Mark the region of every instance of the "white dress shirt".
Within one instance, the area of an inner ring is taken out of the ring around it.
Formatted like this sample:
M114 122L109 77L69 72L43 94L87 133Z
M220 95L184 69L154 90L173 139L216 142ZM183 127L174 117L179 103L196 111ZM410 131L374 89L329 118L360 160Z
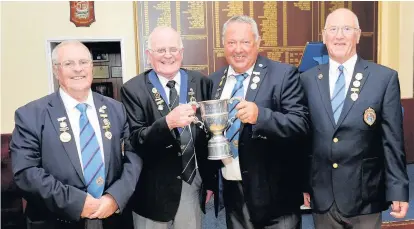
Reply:
M158 75L158 77L160 81L161 85L162 85L165 92L168 100L168 104L170 104L170 97L169 99L170 93L170 89L167 85L167 84L170 80L161 75ZM176 81L175 82L175 88L177 92L178 95L180 95L181 76L181 75L179 70L172 80Z
M69 126L72 130L74 139L77 147L79 159L81 166L83 172L83 165L81 152L80 145L80 136L79 138L80 130L79 121L81 113L76 107L79 103L79 102L66 93L62 88L59 88L59 92L66 110L70 124ZM86 113L90 123L94 129L97 140L99 145L102 158L104 163L104 153L101 133L99 121L92 95L92 91L90 90L87 100L83 102L87 104L87 108Z
M345 78L345 88L344 92L346 97L350 83L352 79L355 66L355 65L357 61L357 54L353 56L344 63L342 64L344 68L343 70ZM332 98L336 82L339 76L340 72L338 68L341 64L335 61L330 58L329 61L329 77L330 97Z
M235 157L237 158L228 158L223 160L225 167L222 168L222 173L223 177L227 180L242 180L239 161L239 157ZM230 66L229 67L227 73L227 78L221 95L221 99L229 99L231 98L231 94L236 83L237 83L237 79L234 77L242 73L236 73L234 69ZM246 71L248 75L244 81L243 82L244 96L245 98L247 92L250 80L254 68L254 64L251 68Z

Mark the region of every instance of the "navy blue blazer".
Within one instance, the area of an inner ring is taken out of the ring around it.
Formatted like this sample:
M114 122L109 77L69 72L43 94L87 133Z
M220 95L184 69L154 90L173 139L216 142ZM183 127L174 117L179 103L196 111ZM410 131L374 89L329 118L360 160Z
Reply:
M329 64L316 66L301 75L301 80L307 96L312 126L312 132L309 143L310 157L310 179L312 207L316 212L326 212L335 201L340 212L348 217L358 215L379 212L387 208L390 201L408 201L408 179L406 169L403 133L403 127L398 73L392 69L358 58L338 123L335 124L330 100L329 81ZM353 101L351 94L358 94L357 100ZM360 85L352 83L359 80Z
M241 124L239 141L239 159L245 197L252 221L259 223L265 223L276 217L299 210L300 205L303 204L302 188L302 173L304 152L301 148L301 143L308 132L309 127L308 120L308 112L302 87L299 80L299 74L296 67L273 61L265 57L258 56L249 84L245 100L255 102L259 110L257 124ZM227 67L214 73L210 76L214 84L213 91L214 99L219 99L226 81ZM259 78L259 83L254 83Z
M26 214L31 225L35 228L58 228L55 224L56 219L61 222L72 223L79 223L85 200L87 194L87 190L71 126L59 93L57 92L22 106L15 112L15 128L13 132L10 147L14 179L18 187L22 190L27 203ZM106 106L105 110L111 125L109 131L113 134L111 139L106 138L102 130L106 176L104 194L109 193L116 201L121 212L124 210L130 197L133 193L142 167L142 161L129 144L129 127L127 122L126 111L121 103L93 92L94 102L99 115L99 108ZM65 117L69 128L68 133L73 137L67 142L62 142L59 137L61 133L58 118ZM107 218L112 222L117 216ZM105 220L103 220L104 229L113 227L105 227ZM122 150L121 141L125 142ZM132 214L129 210L124 214ZM101 118L99 123L103 125Z

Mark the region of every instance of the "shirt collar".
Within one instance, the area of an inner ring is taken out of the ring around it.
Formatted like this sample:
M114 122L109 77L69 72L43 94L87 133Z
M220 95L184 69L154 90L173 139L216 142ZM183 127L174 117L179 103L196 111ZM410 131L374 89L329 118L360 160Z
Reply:
M59 92L65 107L68 110L76 109L76 107L80 102L75 99L68 94L61 88L59 88ZM84 103L88 105L88 107L94 108L95 107L93 99L92 91L90 89L88 95L88 96L86 101Z
M181 82L181 75L179 70L171 81L172 80L174 80L177 86L179 87ZM168 79L165 77L161 75L157 74L158 77L163 87L166 87L166 85L170 79Z
M233 69L230 64L228 69L227 76L228 77L239 75L239 73L236 73L234 69ZM255 64L253 64L245 73L249 74L247 75L249 76L245 78L247 78L252 75L252 74Z
M357 61L357 54L355 54L345 62L341 65L343 65L345 70L348 71L354 68L355 65ZM331 70L336 71L341 64L337 62L330 58L329 59L329 65Z

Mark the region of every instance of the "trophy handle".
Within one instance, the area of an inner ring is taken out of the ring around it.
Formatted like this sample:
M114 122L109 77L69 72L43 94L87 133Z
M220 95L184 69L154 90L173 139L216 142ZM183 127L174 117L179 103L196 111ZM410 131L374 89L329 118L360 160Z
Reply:
M208 133L208 131L205 127L205 124L201 121L195 116L194 115L194 119L193 124L198 125L196 124L200 124L199 128L203 129L205 132L206 133Z

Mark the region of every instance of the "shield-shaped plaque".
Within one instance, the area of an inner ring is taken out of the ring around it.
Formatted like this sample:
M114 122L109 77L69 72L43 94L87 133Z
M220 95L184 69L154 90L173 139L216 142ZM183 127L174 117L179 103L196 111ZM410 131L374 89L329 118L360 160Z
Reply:
M70 1L70 21L74 23L77 27L89 27L95 20L94 5L94 1Z

